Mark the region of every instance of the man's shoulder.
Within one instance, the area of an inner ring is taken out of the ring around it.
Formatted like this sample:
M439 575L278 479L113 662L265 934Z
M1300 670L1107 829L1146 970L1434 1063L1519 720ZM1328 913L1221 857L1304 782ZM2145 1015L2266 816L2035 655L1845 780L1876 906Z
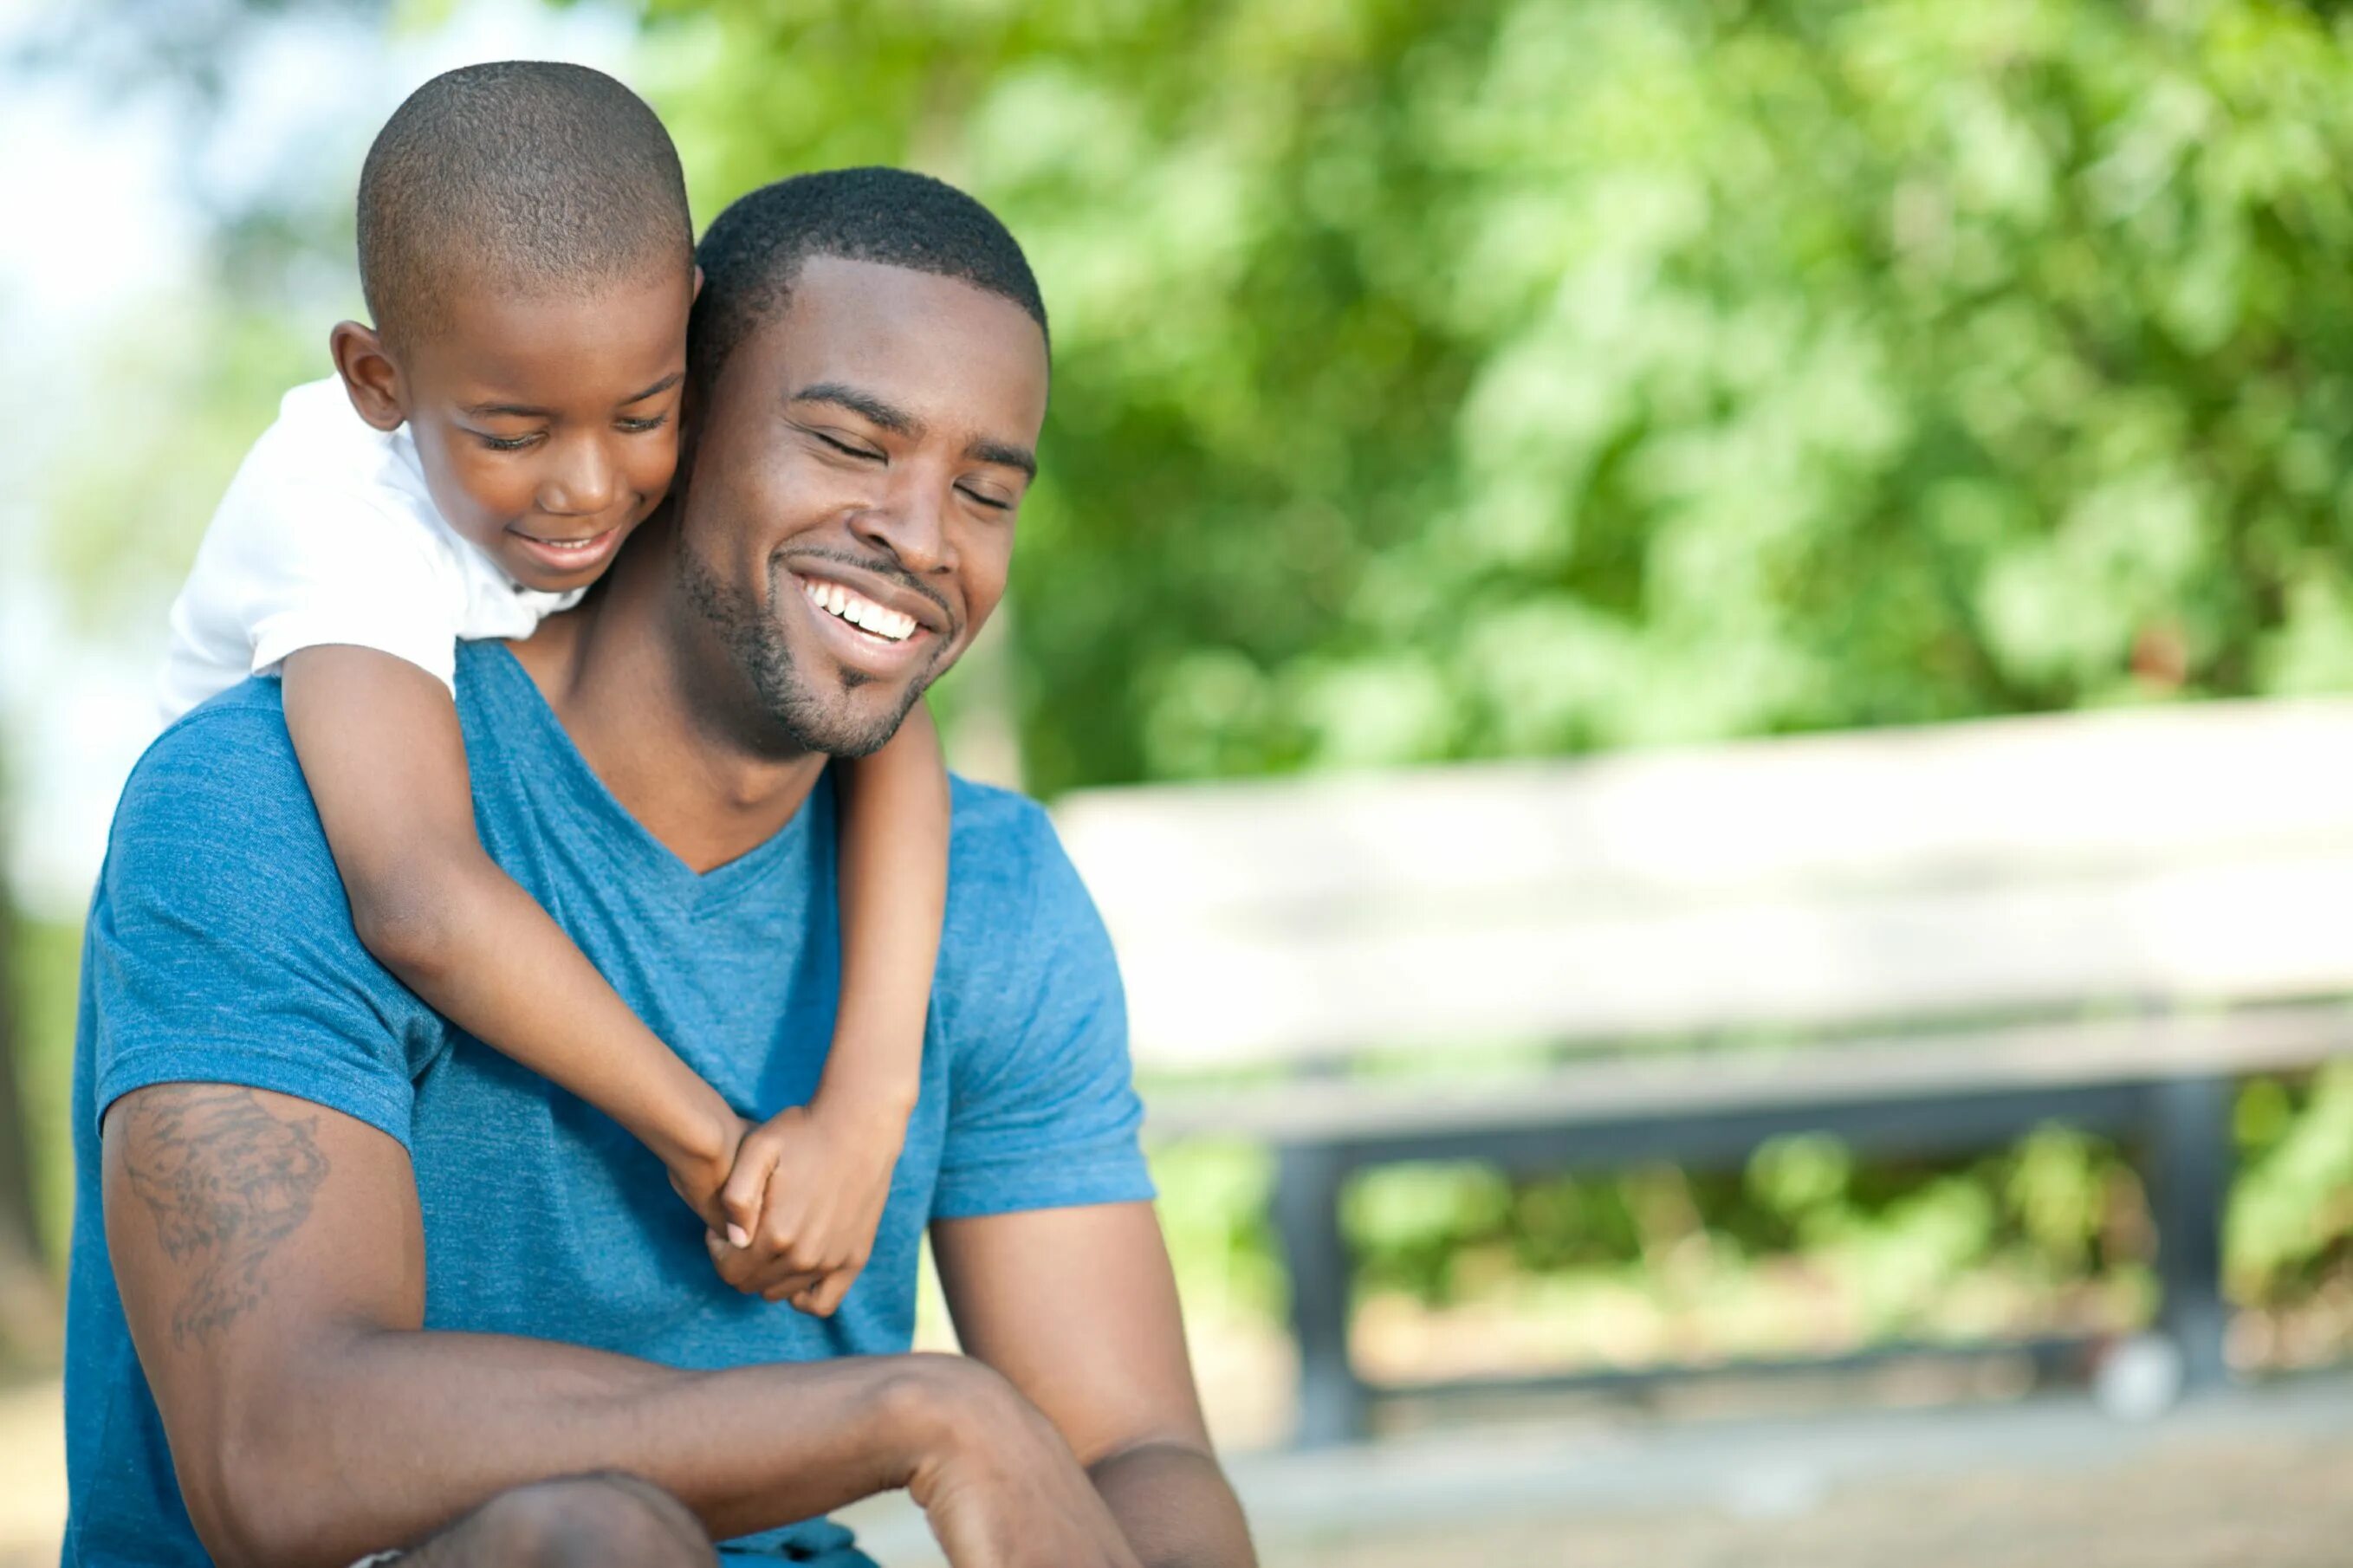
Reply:
M936 1219L964 1219L1022 1210L1147 1200L1154 1191L1136 1144L1142 1110L1133 1087L1122 988L1109 936L1046 811L1022 795L956 782L948 903L934 1001L951 1071L949 1127L932 1211Z
M955 853L1017 853L1034 844L1040 834L1051 837L1050 822L1043 807L1032 799L1008 788L977 782L952 772L949 775L952 814L952 847Z
M117 813L163 805L186 795L191 784L202 784L194 799L211 803L240 794L239 785L249 782L259 795L282 796L282 784L289 774L299 784L301 773L284 716L281 682L269 677L249 677L173 720L149 746L128 777Z
M171 721L132 769L116 808L115 838L148 825L196 829L216 819L232 829L293 832L325 852L323 832L285 720L282 682L272 675L246 678ZM458 706L462 716L498 698L496 659L504 651L491 645L472 658L465 657L471 645L460 645L456 679ZM470 753L484 744L483 731L498 741L496 725L469 725L466 738Z
M89 1115L99 1116L120 1096L159 1082L227 1082L297 1096L361 1120L398 1139L406 1138L409 1083L426 1057L442 1043L432 1015L365 952L353 931L340 879L287 731L277 682L255 679L230 689L172 723L136 765L122 792L85 930L85 987L81 1042Z
M1047 888L1071 875L1049 815L1038 802L1007 788L978 783L951 773L950 915L952 922L959 902L980 902L1004 916L1008 895L1030 903Z
M118 800L99 891L101 904L121 878L199 879L226 862L275 865L292 872L307 858L326 858L323 837L286 726L278 680L254 677L225 690L170 723L134 765Z
M1035 801L1014 792L952 776L952 823L949 884L940 961L944 979L989 992L1057 984L1051 973L1058 964L1068 968L1061 981L1087 984L1090 972L1110 967L1110 949L1092 899L1064 849L1048 812Z

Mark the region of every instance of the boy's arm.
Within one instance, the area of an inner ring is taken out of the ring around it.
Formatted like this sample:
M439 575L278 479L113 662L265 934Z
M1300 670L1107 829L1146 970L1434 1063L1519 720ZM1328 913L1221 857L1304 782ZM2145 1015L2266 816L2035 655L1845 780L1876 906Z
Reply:
M839 890L843 956L840 999L831 1050L818 1090L818 1100L893 1110L902 1122L916 1100L923 1040L944 910L951 804L943 752L926 703L917 702L888 744L853 763L843 796Z
M451 694L431 675L388 653L326 645L300 650L284 661L286 723L350 900L356 933L375 956L433 1007L483 1041L610 1114L664 1161L681 1194L708 1222L717 1220L716 1190L731 1166L741 1123L723 1099L642 1024L542 907L488 857L477 835L462 735Z
M832 1043L816 1095L806 1108L790 1108L746 1135L721 1199L729 1220L755 1238L749 1267L762 1294L822 1317L834 1311L867 1262L919 1086L923 1042L944 906L950 818L949 788L937 734L925 706L919 702L884 748L854 763L841 796L839 886L843 975Z

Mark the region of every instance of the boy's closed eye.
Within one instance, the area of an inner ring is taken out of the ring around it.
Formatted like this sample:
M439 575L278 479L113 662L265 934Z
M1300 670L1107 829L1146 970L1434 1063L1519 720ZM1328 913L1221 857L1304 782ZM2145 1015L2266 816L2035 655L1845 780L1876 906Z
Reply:
M467 433L490 450L502 452L522 451L544 440L547 434L544 430L502 437L481 431L469 429ZM649 434L660 429L670 423L670 415L666 412L659 415L639 417L618 418L614 422L616 429L628 435Z

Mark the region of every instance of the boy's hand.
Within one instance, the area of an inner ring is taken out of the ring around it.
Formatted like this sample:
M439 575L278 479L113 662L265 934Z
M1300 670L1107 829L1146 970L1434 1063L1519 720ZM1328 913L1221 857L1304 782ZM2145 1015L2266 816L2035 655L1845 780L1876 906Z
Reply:
M895 1108L828 1103L823 1095L808 1106L789 1108L744 1135L718 1200L727 1224L715 1228L740 1250L737 1229L748 1234L748 1255L729 1270L740 1288L819 1317L831 1316L868 1261L905 1133L906 1113Z
M755 1127L752 1122L729 1111L723 1120L687 1144L672 1147L657 1146L655 1151L664 1163L674 1192L713 1230L725 1236L732 1244L742 1247L750 1241L749 1230L733 1225L721 1197L723 1186L737 1164L739 1150Z

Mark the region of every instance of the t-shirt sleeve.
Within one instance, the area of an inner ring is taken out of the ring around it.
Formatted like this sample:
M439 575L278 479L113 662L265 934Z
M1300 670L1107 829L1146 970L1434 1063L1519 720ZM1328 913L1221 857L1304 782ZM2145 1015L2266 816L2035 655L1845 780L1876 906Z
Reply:
M216 522L235 531L236 563L227 585L251 645L250 674L269 671L303 648L332 645L362 647L391 655L427 671L454 692L454 650L465 601L442 542L424 528L364 495L316 484L283 486L252 500L250 513Z
M949 1220L1017 1211L1150 1199L1155 1194L1138 1141L1143 1110L1132 1081L1124 994L1110 940L1093 904L1042 810L1019 801L1000 841L960 858L952 889L947 941L959 961L940 989L942 1021L952 1055L949 1117L933 1215Z
M269 670L303 647L332 644L370 647L403 659L453 685L455 643L468 609L464 573L452 541L417 498L394 487L380 436L352 415L339 386L297 388L278 422L250 449L216 509L173 616L177 650L239 664L216 684Z
M274 701L254 697L206 708L165 733L132 773L119 806L88 930L96 1115L130 1091L160 1082L227 1082L298 1096L356 1118L406 1143L415 1078L441 1039L431 1013L368 955L353 933L346 900Z

